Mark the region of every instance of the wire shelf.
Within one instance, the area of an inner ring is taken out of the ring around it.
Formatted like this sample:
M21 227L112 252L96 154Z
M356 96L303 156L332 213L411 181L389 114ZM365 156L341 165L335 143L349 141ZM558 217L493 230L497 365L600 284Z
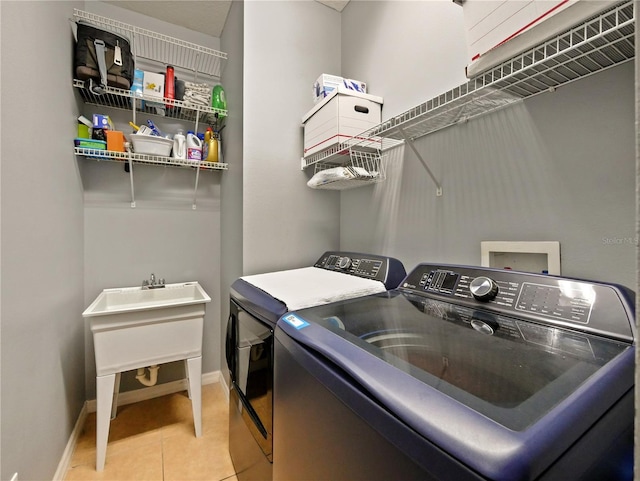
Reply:
M350 161L354 151L373 154L385 151L395 146L402 144L402 141L398 141L394 139L374 135L372 129L344 142L337 143L325 150L302 157L301 162L301 170L319 163L325 163L341 165Z
M75 147L75 154L92 160L118 162L127 162L130 157L132 161L140 164L159 165L174 167L199 169L201 171L213 171L228 170L228 164L226 163L201 161L185 159L175 159L171 157L134 153L103 150L78 147Z
M626 1L609 10L497 66L485 73L380 125L377 129L373 129L372 134L402 140L397 128L401 125L412 140L467 119L490 112L515 102L543 92L549 91L573 81L633 59L635 54L634 35L634 14L632 1Z
M337 168L335 164L329 163L315 163L315 175L319 175L322 178L323 173L339 169L339 175L328 175L316 184L307 184L316 189L331 190L344 190L373 184L384 181L386 177L385 161L379 151L373 152L355 151L351 151L349 156L344 159L345 163Z
M78 89L84 103L123 110L132 110L134 100L145 100L145 108L140 108L140 104L136 104L136 111L146 114L157 115L180 120L205 122L210 125L217 125L228 115L228 111L207 106L196 105L188 102L172 99L160 99L136 95L129 90L107 87L102 95L93 94L87 87L87 83L83 80L73 79L73 86ZM161 115L155 106L161 107Z
M318 163L334 163L344 151L366 150L373 142L380 142L380 149L384 151L405 142L405 138L410 141L450 126L499 109L540 93L549 91L566 84L631 60L635 57L635 20L633 0L626 0L541 44L528 50L450 90L372 128L359 135L350 142L337 144L330 149L302 158L302 169Z
M73 20L84 22L129 38L132 50L136 58L144 58L167 65L171 65L218 78L221 77L227 58L227 54L216 50L128 24L74 8Z

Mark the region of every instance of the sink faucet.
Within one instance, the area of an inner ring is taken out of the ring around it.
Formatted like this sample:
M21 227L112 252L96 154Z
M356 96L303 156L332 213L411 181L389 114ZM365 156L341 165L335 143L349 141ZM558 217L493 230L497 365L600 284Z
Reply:
M143 280L142 287L144 289L150 289L161 288L165 287L165 283L164 278L160 278L158 282L156 282L156 278L154 273L151 273L150 278L149 280Z

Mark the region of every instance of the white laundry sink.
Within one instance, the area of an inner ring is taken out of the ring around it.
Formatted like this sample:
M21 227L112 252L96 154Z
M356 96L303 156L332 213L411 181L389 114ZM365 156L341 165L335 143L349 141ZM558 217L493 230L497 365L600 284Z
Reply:
M203 328L205 304L212 300L197 282L167 284L161 288L149 288L136 287L105 289L83 313L83 317L88 319L94 342L96 369L97 412L96 423L96 471L102 471L105 464L110 415L115 416L121 372L184 359L187 373L189 394L192 404L196 438L202 436L201 417L201 376Z
M134 287L105 289L83 313L84 318L140 310L160 308L197 303L209 302L210 298L197 281L184 283L168 284L162 288L150 288Z
M105 289L83 313L83 317L88 319L93 334L96 362L96 371L98 376L110 374L173 361L201 356L203 323L205 306L211 299L197 281L184 283L168 284L164 288L146 289L135 287Z

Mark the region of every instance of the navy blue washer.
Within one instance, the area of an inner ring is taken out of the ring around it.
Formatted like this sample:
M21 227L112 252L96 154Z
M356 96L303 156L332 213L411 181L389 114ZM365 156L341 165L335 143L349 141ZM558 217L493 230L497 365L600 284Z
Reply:
M508 481L543 480L631 480L633 476L633 449L635 328L634 293L621 286L556 277L474 267L421 264L394 291L286 313L278 323L275 336L274 481L317 480L485 480ZM479 285L496 287L473 292Z

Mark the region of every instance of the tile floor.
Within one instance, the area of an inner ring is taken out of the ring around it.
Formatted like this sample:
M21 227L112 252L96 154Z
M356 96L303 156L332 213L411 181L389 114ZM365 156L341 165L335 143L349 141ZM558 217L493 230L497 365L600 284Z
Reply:
M134 481L237 481L228 450L228 402L220 382L202 386L202 422L203 436L197 439L195 435L190 401L186 391L118 407L117 417L111 421L104 472L95 472L96 413L88 415L65 476L65 481L86 481L99 480L122 481L130 480Z

